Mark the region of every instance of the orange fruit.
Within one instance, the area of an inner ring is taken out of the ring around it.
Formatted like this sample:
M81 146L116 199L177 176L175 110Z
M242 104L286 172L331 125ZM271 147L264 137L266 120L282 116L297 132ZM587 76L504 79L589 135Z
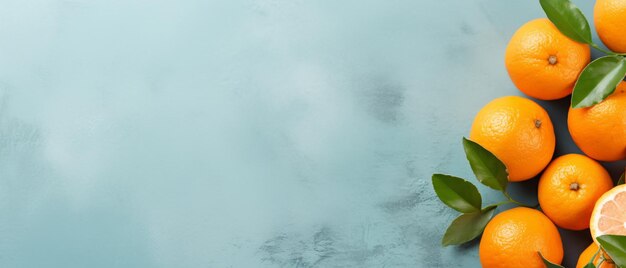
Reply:
M621 82L613 94L600 103L588 108L580 108L576 109L570 108L568 116L568 127L571 135L574 141L583 152L590 157L603 161L614 161L626 158L626 82Z
M626 184L617 186L602 195L597 201L593 210L590 222L590 231L593 239L597 242L596 237L607 234L616 235L626 235Z
M479 144L491 152L505 164L508 170L510 181L521 181L529 179L535 176L545 168L552 158L555 147L555 136L553 126L549 116L543 108L529 99L515 96L508 96L495 99L482 108L475 117L469 136L471 140Z
M512 81L519 90L532 97L544 100L551 100L563 98L571 93L579 74L590 61L590 49L588 45L579 43L570 39L564 35L546 18L531 20L519 28L509 42L505 52L505 65Z
M575 230L582 230L589 227L589 222L595 203L599 197L613 187L613 182L608 172L599 164L587 156L576 154L569 154L557 158L551 162L543 173L539 181L538 188L538 196L539 202L544 213L558 226L566 229Z
M626 52L626 26L626 1L624 0L597 0L594 9L594 20L597 33L604 44L613 51L624 53Z
M584 268L587 263L596 255L592 264L597 265L601 258L600 255L601 253L605 259L611 259L604 252L598 252L599 246L595 243L591 243L580 255L577 263L576 268ZM598 268L616 268L616 265L611 261L605 260ZM597 251L598 253L596 256Z
M539 251L548 260L554 263L561 263L563 256L563 248L560 235L555 225L543 214L537 210L522 207L518 207L503 212L495 216L487 225L480 241L479 252L480 261L483 268L496 268L500 267L513 268L543 268L545 267L538 253Z

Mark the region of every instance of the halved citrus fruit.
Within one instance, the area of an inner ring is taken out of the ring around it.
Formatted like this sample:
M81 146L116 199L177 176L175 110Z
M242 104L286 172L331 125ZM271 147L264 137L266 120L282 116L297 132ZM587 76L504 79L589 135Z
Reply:
M590 220L590 231L593 239L597 243L596 237L609 234L614 235L626 235L626 185L620 185L615 187L602 195L596 203Z

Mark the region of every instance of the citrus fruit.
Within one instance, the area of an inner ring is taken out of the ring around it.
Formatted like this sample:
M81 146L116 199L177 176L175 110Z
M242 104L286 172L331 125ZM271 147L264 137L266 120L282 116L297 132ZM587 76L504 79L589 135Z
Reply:
M577 154L568 154L557 158L551 162L543 173L539 181L538 188L538 196L539 202L544 213L558 226L566 229L575 230L582 230L589 227L589 222L595 203L599 197L613 187L613 183L609 174L602 166L592 159L586 156Z
M597 242L596 237L607 234L616 235L626 235L626 185L619 185L602 195L597 201L593 210L590 221L590 231L593 239Z
M510 181L521 181L529 179L540 173L550 161L553 155L555 147L555 136L553 126L549 116L543 108L529 99L515 96L508 96L495 99L482 108L475 117L469 136L471 140L479 144L491 152L505 164L508 170Z
M563 98L571 93L579 74L590 61L590 49L588 45L579 43L570 39L564 35L547 19L543 18L530 21L519 28L509 42L505 52L505 65L512 81L519 90L532 97L544 100L551 100Z
M626 27L623 26L626 25L626 0L597 0L594 9L594 19L596 30L600 38L605 45L612 50L618 52L626 53Z
M545 267L538 253L539 251L548 260L554 263L561 263L563 256L563 248L560 235L555 225L543 214L537 210L522 207L518 207L503 212L495 216L487 225L485 229L480 242L479 251L480 262L484 268L495 268L499 267L514 268L518 267L523 268Z
M596 243L591 243L580 255L577 263L576 268L584 268L595 255L596 255L593 262L594 265L597 265L601 258L599 254L603 254L604 258L608 260L609 256L603 252L598 252L599 247ZM615 264L610 261L605 260L598 268L616 268Z
M591 107L574 109L570 108L568 116L568 127L571 135L574 141L583 152L590 157L603 161L614 161L626 158L626 82L621 82L613 94L609 95L604 101Z

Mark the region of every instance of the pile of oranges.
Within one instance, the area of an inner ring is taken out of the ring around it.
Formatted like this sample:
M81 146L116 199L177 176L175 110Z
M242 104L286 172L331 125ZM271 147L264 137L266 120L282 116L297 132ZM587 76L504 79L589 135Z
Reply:
M527 180L541 174L538 185L538 197L541 211L522 207L511 209L498 214L487 224L480 242L479 253L482 267L545 267L537 252L541 252L544 258L554 263L561 263L563 256L563 245L557 227L572 230L584 230L589 228L593 238L603 234L626 235L626 185L615 186L609 174L597 161L614 161L626 159L626 82L621 82L613 93L599 104L586 108L569 109L567 125L572 138L585 155L575 154L564 155L553 159L556 141L554 127L548 113L539 105L530 99L516 96L501 97L490 102L479 111L472 125L469 138L491 152L506 165L509 175L509 181L516 182ZM578 77L590 60L590 46L572 40L561 33L549 19L535 19L518 28L506 48L505 65L512 81L519 90L530 97L543 100L561 99L571 94ZM597 0L594 11L595 30L607 47L616 52L626 53L626 0ZM585 266L598 250L597 241L581 254L577 267ZM602 267L614 267L611 260L603 261ZM597 263L601 256L596 256Z

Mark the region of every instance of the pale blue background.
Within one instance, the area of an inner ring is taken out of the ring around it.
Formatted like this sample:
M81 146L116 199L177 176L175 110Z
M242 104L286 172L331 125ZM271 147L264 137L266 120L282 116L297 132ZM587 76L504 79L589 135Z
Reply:
M518 0L428 1L403 0L375 1L231 0L227 1L81 0L25 0L0 2L0 267L478 267L477 244L442 249L438 244L446 226L457 214L435 199L429 176L436 171L472 178L460 144L479 108L497 96L521 94L512 86L504 68L503 55L507 40L522 23L543 15L537 1ZM542 104L550 110L559 136L557 153L576 152L565 127L567 100ZM570 266L590 240L585 232L564 235ZM534 202L535 181L514 186L514 196ZM498 193L480 187L488 201L503 200ZM590 17L592 1L576 1ZM611 168L615 177L623 162Z

